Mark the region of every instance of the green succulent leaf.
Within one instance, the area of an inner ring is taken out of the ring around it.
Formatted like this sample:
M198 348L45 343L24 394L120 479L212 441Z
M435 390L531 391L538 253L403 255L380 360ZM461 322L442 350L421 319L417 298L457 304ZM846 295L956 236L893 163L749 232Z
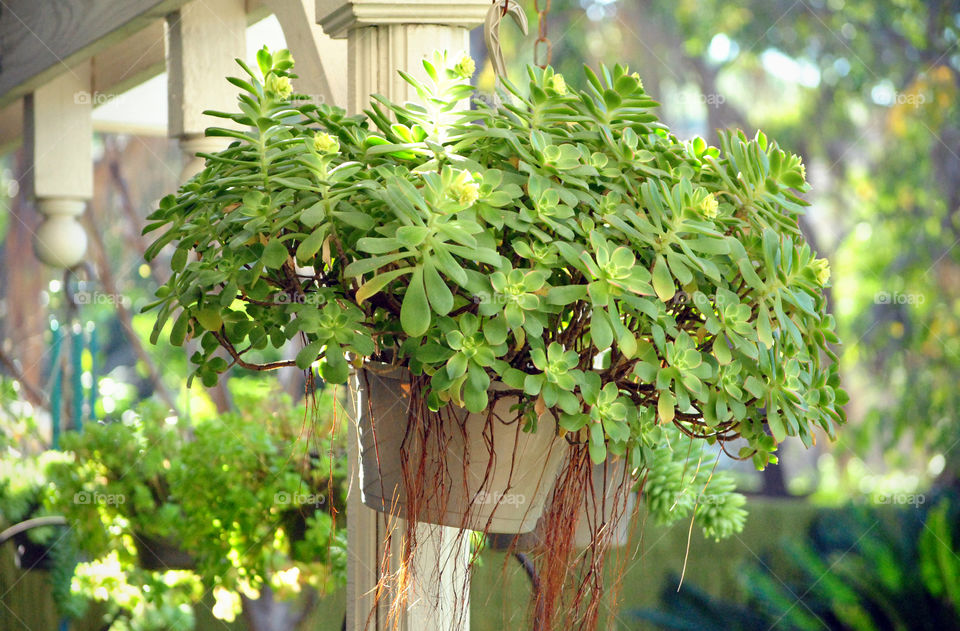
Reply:
M413 273L403 299L400 315L401 326L406 334L414 337L418 337L424 334L430 326L431 316L430 308L427 300L423 277L423 268L416 268Z

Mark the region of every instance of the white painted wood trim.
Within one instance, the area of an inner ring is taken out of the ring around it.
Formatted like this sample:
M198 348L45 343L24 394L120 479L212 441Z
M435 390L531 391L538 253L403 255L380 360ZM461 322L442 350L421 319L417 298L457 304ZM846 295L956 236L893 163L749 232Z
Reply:
M52 266L69 268L80 262L86 253L87 235L77 219L93 196L92 127L92 104L88 96L93 81L90 61L74 67L72 72L63 74L37 89L24 100L24 114L28 187L44 219L34 235L34 247L39 259Z
M88 95L92 84L89 60L40 87L26 98L24 111L25 135L28 163L31 167L28 176L32 194L38 198L52 198L91 199L93 193L92 135L92 105Z
M186 0L35 0L5 0L0 7L0 39L3 43L3 64L0 70L0 108L27 94L58 75L72 70L75 64L85 60L146 27L156 20L177 9Z
M230 121L204 115L203 110L236 111L236 87L226 81L225 77L243 75L234 59L246 57L246 9L244 0L195 0L167 16L168 134L172 137L189 137L202 135L206 128L214 125L223 126Z
M455 55L469 51L469 29L482 23L490 0L317 0L317 20L331 37L347 39L347 111L352 114L360 112L368 105L370 95L376 93L402 102L413 95L397 73L400 69L421 78L425 75L420 61L437 49L445 49ZM397 627L402 631L469 631L469 533L452 528L422 524L417 527L417 547L411 568L411 590ZM360 503L356 440L351 440L352 494L348 506L348 631L383 631L394 628L386 618L392 602L389 597L383 598L369 626L367 617L372 607L372 591L376 587L389 519ZM401 559L405 527L403 520L393 519L392 554L386 559L395 571Z

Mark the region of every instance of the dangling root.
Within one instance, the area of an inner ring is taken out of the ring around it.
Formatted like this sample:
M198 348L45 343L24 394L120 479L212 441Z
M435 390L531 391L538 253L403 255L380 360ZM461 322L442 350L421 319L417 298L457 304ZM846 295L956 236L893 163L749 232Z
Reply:
M471 463L451 456L461 453L458 446L469 442L466 411L448 406L437 412L430 411L422 394L427 391L427 377L410 376L406 429L400 446L405 520L393 519L383 542L375 599L382 623L385 617L389 628L398 628L409 607L443 609L450 606L449 594L455 594L454 610L437 613L455 621L452 631L463 628L468 623L469 574L479 555L479 548L471 548L471 527L487 535L495 518L489 511L491 498L483 494L496 470L514 472L518 454L494 454L494 424L503 424L521 433L523 410L513 410L508 419L499 418L490 407L479 439L484 447L474 458L483 458L468 485ZM615 605L626 558L619 559L612 585L604 585L604 564L620 533L622 520L629 519L632 479L626 467L609 462L599 467L592 464L585 445L575 444L568 447L558 480L540 478L540 485L552 484L554 489L537 529L539 540L535 553L535 586L530 614L532 631L594 631L600 619L601 604ZM429 525L452 513L460 513L459 529ZM590 540L585 551L576 548L577 531ZM368 414L376 427L373 409L368 396ZM397 446L380 444L377 453ZM495 496L495 512L504 498ZM462 474L456 476L453 467L462 467ZM389 502L390 494L381 494Z
M604 565L610 553L619 547L617 541L624 519L631 519L630 500L632 481L626 467L609 462L595 467L590 460L585 445L574 445L555 487L549 506L540 524L540 538L537 549L539 583L535 588L531 615L533 631L569 630L592 631L598 626L601 605L605 598L610 609L615 607L625 563L625 555L618 562L612 586L604 586ZM590 537L588 547L578 553L575 545L578 534Z
M444 589L444 595L454 594L453 613L456 629L465 627L468 621L469 583L470 570L479 557L479 548L471 549L471 532L468 527L476 527L477 513L472 509L491 499L483 494L493 476L496 465L514 468L517 454L494 456L494 423L505 423L522 432L521 412L508 422L497 417L490 406L481 436L485 448L478 457L486 459L483 476L471 483L479 483L479 491L468 489L469 455L460 462L451 444L468 444L466 412L448 406L437 412L430 411L422 395L427 385L427 377L411 376L406 430L401 445L404 512L405 518L387 533L380 565L379 581L376 592L377 606L386 605L388 628L398 628L405 612L415 597L417 606L449 607L450 603L431 597L431 589ZM460 528L446 528L420 522L434 522L451 512L461 512ZM426 559L440 557L429 567L416 564L418 549L426 553L425 546L440 547L436 554L425 554ZM466 507L452 501L457 477L461 480L460 496L469 498ZM463 467L461 475L455 476L450 467ZM399 560L389 561L395 549L399 550ZM368 397L368 415L376 422ZM492 514L486 521L485 534L493 518ZM401 536L398 549L394 538ZM445 458L437 459L433 454L443 454ZM504 498L496 498L497 507Z

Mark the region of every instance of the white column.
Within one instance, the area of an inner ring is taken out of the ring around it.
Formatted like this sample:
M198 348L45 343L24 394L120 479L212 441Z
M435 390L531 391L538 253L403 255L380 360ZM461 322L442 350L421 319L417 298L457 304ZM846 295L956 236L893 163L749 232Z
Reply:
M246 31L247 27L246 4L244 0L194 0L166 17L166 64L168 76L168 136L178 139L184 158L179 180L182 184L204 169L205 160L196 153L214 153L226 148L232 139L221 137L207 137L204 132L209 126L236 127L231 121L202 114L206 110L237 112L237 87L225 80L229 76L243 77L245 73L235 61L246 57ZM230 396L223 381L206 390L219 411L226 411L230 406ZM191 355L199 346L195 339L187 343L187 356ZM226 353L221 349L216 353L226 358Z
M68 268L78 264L86 254L87 236L77 219L83 212L93 193L91 67L88 61L72 68L28 95L24 100L25 144L32 190L38 210L45 216L34 238L34 248L39 259L50 265Z
M203 110L236 111L237 88L224 79L228 76L241 76L243 72L234 60L246 56L246 12L244 0L195 0L167 16L168 128L168 136L179 138L185 161L180 180L185 181L203 169L204 160L195 156L198 151L215 152L229 145L229 138L205 138L204 131L209 126L228 126L230 121L203 115Z
M410 99L415 93L397 73L399 69L424 79L420 61L439 49L446 49L452 56L469 51L469 30L482 24L490 5L490 0L317 0L317 19L327 34L334 38L346 38L348 47L347 70L348 95L347 106L348 113L358 113L368 106L369 94L378 93L399 101Z
M367 108L370 94L377 93L397 101L409 100L415 94L396 72L402 70L420 78L425 78L420 61L438 49L445 49L452 55L469 52L469 30L482 24L491 0L316 0L318 21L330 37L347 39L347 110L351 115ZM466 573L469 560L469 535L452 528L421 524L417 530L418 550L412 562L411 592L407 594L407 608L399 622L403 631L448 631L469 629L469 580ZM362 505L359 498L359 485L355 474L348 502L348 554L347 631L380 630L391 628L385 615L391 603L382 601L379 610L370 618L385 538L392 531L392 570L396 571L400 557L404 524L402 520L391 520ZM356 440L351 442L351 471L357 472Z

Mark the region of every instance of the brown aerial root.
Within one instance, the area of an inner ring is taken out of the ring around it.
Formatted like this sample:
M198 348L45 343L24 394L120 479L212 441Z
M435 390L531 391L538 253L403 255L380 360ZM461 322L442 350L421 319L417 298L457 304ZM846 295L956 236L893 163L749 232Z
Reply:
M387 536L390 541L382 551L380 579L375 593L378 607L386 607L387 628L398 628L403 614L416 597L417 607L442 607L446 618L452 611L455 626L451 631L465 627L469 619L469 572L479 557L480 548L471 548L472 528L477 528L478 514L476 509L491 498L483 495L498 465L514 470L517 454L494 454L493 425L501 423L522 432L519 410L514 418L505 420L497 417L490 407L481 436L484 447L474 458L480 458L484 473L470 481L470 487L479 483L481 491L468 489L468 477L471 465L468 453L463 459L452 445L469 444L466 411L448 406L437 412L429 410L423 395L427 388L428 377L411 376L406 430L400 447L403 484L404 517ZM459 528L442 528L430 524L453 513L461 513ZM455 601L451 603L441 598L431 599L431 595L441 589L455 594ZM423 559L436 559L435 563L428 565L418 561L418 550L424 552ZM468 498L467 505L452 500L454 496ZM485 535L492 519L490 515L481 531ZM453 467L462 467L462 475L455 475ZM398 447L380 444L379 450ZM441 545L442 555L437 557L436 547Z
M502 419L489 407L481 429L469 426L466 411L449 405L434 413L426 404L427 377L411 376L407 394L406 426L401 444L403 520L392 518L382 544L375 610L380 623L397 629L409 607L433 609L445 619L454 619L451 631L464 628L469 620L469 577L480 550L470 544L473 531L489 535L495 516L504 498L485 492L495 478L509 472L512 489L521 464L517 453L494 453L494 430L523 432L522 410L513 410ZM561 441L564 460L558 477L542 475L538 485L554 488L536 530L535 564L519 555L534 586L529 616L532 631L595 631L606 607L614 607L624 564L615 565L613 576L603 570L610 551L623 549L623 527L634 514L630 500L634 480L624 463L615 459L594 466L585 444L568 445ZM461 453L460 446L472 442L482 445L472 456ZM379 453L399 446L379 443ZM430 525L442 521L458 527L446 528ZM538 431L551 431L542 420Z
M622 548L625 531L636 512L630 502L633 480L627 468L612 461L596 466L591 462L585 445L573 445L555 486L551 500L538 528L540 536L535 554L537 561L537 576L531 614L533 631L571 630L592 631L597 628L603 604L613 614L615 608L627 556L617 552L618 561L608 580L611 585L605 585L604 567L610 554ZM581 550L576 547L578 537L587 539L586 548Z

